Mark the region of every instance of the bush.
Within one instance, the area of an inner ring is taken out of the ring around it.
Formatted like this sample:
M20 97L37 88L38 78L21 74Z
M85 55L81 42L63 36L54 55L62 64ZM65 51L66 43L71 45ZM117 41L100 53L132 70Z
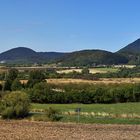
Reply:
M50 107L45 111L46 113L47 118L48 118L52 121L59 121L62 117L61 115L60 117L60 112L57 110Z
M0 112L2 116L2 118L7 119L19 118L23 118L27 116L29 114L30 102L30 101L27 94L23 92L17 91L16 92L12 92L8 94L5 95L2 99L0 103Z

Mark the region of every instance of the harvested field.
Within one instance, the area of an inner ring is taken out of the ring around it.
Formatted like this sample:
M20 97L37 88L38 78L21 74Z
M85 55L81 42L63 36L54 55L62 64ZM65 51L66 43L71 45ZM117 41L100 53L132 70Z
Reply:
M37 122L21 121L0 121L0 139L3 140L139 140L140 136L140 125L106 125L92 124L94 125L88 124L84 124L56 123Z
M117 68L89 68L89 72L93 74L98 73L103 73L112 72L116 72L120 70ZM75 72L73 71L81 73L82 71L82 69L76 69L72 68L74 69L71 68L70 69L62 70L57 70L57 73L66 73L67 74L71 72Z
M97 80L90 80L76 79L68 79L63 78L59 79L47 79L48 84L49 83L56 84L60 84L75 83L82 83L97 84L110 84L119 83L117 84L122 83L140 83L140 78L101 78Z
M119 83L117 84L124 83L140 83L140 78L100 78L97 80L89 80L79 79L75 79L67 78L69 79L65 78L60 78L56 79L46 79L48 83L53 84L63 84L74 83L78 83L76 84L81 83L96 84L114 84ZM27 80L21 80L21 83L27 83Z

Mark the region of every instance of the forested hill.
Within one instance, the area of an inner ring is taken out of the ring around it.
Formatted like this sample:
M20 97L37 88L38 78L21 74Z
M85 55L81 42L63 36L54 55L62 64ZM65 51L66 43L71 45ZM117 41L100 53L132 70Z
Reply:
M16 47L18 48L14 48L0 54L0 61L3 62L15 64L25 63L23 64L36 63L48 63L55 60L56 59L60 57L64 56L65 53L51 52L37 52L29 48L23 47Z
M25 64L44 63L54 63L60 66L85 66L104 65L123 64L140 64L140 39L139 39L131 43L125 47L115 53L103 50L84 50L67 53L57 52L37 52L29 48L21 47L14 48L0 54L0 62L3 63L21 64Z
M81 50L83 51L79 51L71 53L65 56L58 61L62 66L85 66L102 65L107 65L120 64L124 64L128 62L128 61L125 57L118 54L112 53L107 51L99 50Z
M140 64L140 39L137 39L137 40L129 44L125 47L118 51L117 53L122 55L126 57L129 61L128 63L131 64Z

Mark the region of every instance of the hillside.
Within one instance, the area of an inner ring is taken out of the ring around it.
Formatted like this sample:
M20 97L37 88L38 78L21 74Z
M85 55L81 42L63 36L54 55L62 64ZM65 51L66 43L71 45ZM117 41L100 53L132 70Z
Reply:
M43 63L55 63L60 66L87 66L104 65L123 64L140 64L140 39L137 40L129 44L115 53L103 50L85 50L77 51L69 53L53 52L37 52L29 48L21 47L15 48L7 51L0 54L0 61L3 62L15 64L24 64Z
M129 44L125 47L118 51L117 53L125 56L125 58L126 56L129 61L128 63L131 64L140 64L140 39L137 39L137 40Z
M57 59L62 57L66 55L68 53L54 52L38 52L38 55L46 61L47 61L51 62L56 60Z
M65 53L45 52L36 52L33 50L29 48L21 47L16 47L18 48L14 48L0 54L0 61L3 62L15 64L21 64L25 63L23 64L27 63L25 64L36 63L47 63L54 60L59 57L63 56L64 54Z
M137 39L137 40L129 44L123 48L118 51L119 53L123 53L134 54L140 54L140 39Z
M83 51L79 51L71 53L62 58L61 57L59 61L57 61L60 65L65 66L87 66L102 65L106 65L119 64L123 64L128 62L126 58L125 57L118 54L112 53L107 51L99 50L81 50Z

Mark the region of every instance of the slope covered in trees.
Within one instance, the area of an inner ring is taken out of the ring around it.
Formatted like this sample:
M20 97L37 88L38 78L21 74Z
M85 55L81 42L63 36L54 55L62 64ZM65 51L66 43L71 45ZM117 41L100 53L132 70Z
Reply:
M65 66L85 66L104 65L123 64L140 64L140 39L139 39L131 43L125 47L115 53L109 52L110 51L98 50L84 50L66 53L58 52L37 52L29 48L21 47L15 48L7 51L0 54L0 59L1 63L20 64L32 64L37 63L41 64L48 63L54 63L58 65Z
M107 51L99 50L84 50L80 51L74 52L64 57L58 61L62 66L88 66L103 65L107 65L120 64L124 64L128 62L128 61L125 57L118 54L112 53Z

